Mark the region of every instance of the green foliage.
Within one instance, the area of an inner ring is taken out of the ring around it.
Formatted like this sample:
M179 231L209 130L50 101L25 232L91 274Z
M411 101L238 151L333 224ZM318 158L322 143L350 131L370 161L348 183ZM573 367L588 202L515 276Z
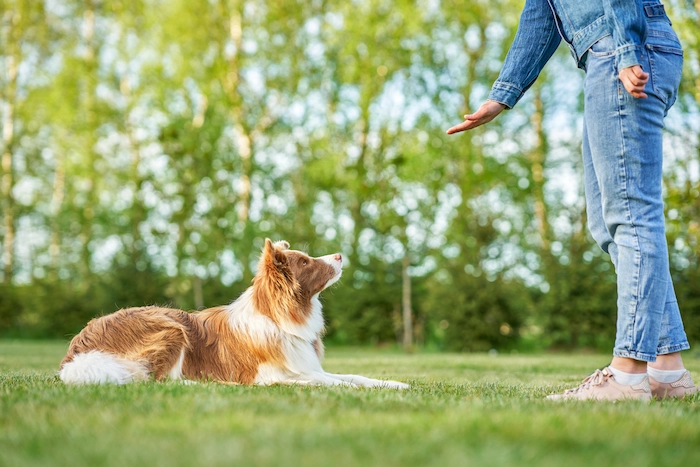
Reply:
M4 331L17 329L19 326L18 319L23 308L23 304L19 296L20 292L19 288L5 285L0 285L0 328L6 330Z
M340 284L327 291L323 299L325 319L328 325L327 340L332 343L341 344L353 344L363 342L375 344L394 344L399 341L401 332L400 303L396 298L401 296L401 269L399 264L389 265L376 261L344 272L347 277L342 279Z
M453 272L449 279L445 278L430 287L430 300L425 307L433 311L430 315L430 326L438 346L450 351L484 351L496 348L504 350L514 348L519 342L520 330L531 311L532 306L528 299L528 292L516 283L509 283L501 278L488 278L481 274L477 276L465 274L463 269Z
M542 339L546 339L546 345L558 348L572 349L584 347L610 351L615 338L616 306L616 282L614 270L608 256L584 243L573 243L567 254L559 257L550 257L547 271L550 276L548 282L550 289L547 293L538 293L539 322L543 325Z
M515 33L522 0L452 0L443 2L366 0L348 2L235 0L189 1L38 1L6 0L0 1L0 107L2 114L2 188L0 336L66 337L79 330L88 319L123 307L155 303L194 309L231 302L250 284L264 237L283 238L314 255L342 252L348 261L343 282L324 294L330 342L391 344L402 336L403 273L409 274L415 342L429 348L472 350L523 348L610 348L615 306L613 270L585 233L579 159L582 75L562 48L520 104L484 128L449 138L443 132L484 100ZM700 238L696 164L698 156L698 6L670 1L674 23L687 46L685 75L678 103L668 118L672 150L666 168L668 235L678 296L691 340L700 341L695 287Z

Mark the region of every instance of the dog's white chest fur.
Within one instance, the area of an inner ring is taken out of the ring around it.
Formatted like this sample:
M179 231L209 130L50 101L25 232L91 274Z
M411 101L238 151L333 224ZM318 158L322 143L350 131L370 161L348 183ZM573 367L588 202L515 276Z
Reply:
M183 377L249 384L304 384L407 388L406 384L393 381L382 381L355 375L341 375L324 372L321 363L321 336L325 327L319 293L338 280L342 273L342 256L338 253L317 258L313 258L302 252L290 250L287 242L272 242L267 238L253 285L231 304L191 314L179 310L155 307L125 309L92 321L72 340L59 375L64 382L77 384L110 382L120 384L153 377L158 380L166 378L179 379Z

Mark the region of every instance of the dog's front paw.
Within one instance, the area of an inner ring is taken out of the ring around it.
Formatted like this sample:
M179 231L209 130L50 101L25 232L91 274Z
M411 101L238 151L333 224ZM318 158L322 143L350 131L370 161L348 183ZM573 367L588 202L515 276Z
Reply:
M385 387L386 388L402 390L411 388L409 387L411 386L405 383L394 381L382 381L381 387Z

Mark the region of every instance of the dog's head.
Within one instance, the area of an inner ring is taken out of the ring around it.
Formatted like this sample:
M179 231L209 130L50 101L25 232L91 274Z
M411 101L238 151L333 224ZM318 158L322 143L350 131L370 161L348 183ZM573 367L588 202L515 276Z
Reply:
M342 256L338 253L314 258L303 252L289 249L289 243L285 241L273 242L266 238L257 273L254 279L255 296L259 308L271 317L288 315L295 321L300 321L311 312L311 300L329 286L337 281L342 273Z

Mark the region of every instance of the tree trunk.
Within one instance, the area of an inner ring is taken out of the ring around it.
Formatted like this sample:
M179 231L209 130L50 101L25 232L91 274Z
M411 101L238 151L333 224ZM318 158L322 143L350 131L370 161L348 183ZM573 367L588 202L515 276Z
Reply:
M227 74L223 77L223 87L228 95L234 132L234 138L241 165L240 183L236 208L238 221L243 224L243 240L252 241L251 227L249 219L251 200L251 183L253 171L253 142L252 131L245 123L245 115L242 96L239 91L239 87L241 79L239 58L242 47L243 19L241 10L242 6L237 2L220 2L222 18L227 18L228 39L235 45L235 51L228 60ZM240 255L243 270L243 281L247 284L253 277L250 265L250 257L246 252ZM250 245L245 245L242 251L249 251Z
M4 14L3 21L6 25L5 37L6 41L6 55L5 59L6 83L4 97L3 126L3 147L1 163L2 171L2 177L1 184L4 234L3 243L3 280L5 284L11 283L13 276L15 224L14 211L14 203L12 192L14 186L13 171L14 129L14 115L16 99L17 70L19 51L16 36L15 26L19 21L18 12L11 9Z
M84 115L84 125L82 129L85 133L84 155L85 159L81 163L85 170L84 176L87 180L85 188L85 201L82 207L80 235L81 243L81 272L86 278L90 271L90 262L91 256L89 248L89 243L92 238L93 226L97 196L96 189L98 185L95 169L95 152L97 121L95 105L95 96L97 84L97 53L95 45L95 7L92 0L87 0L83 17L83 38L85 47L84 58L85 73L82 103Z
M406 352L413 352L413 328L411 302L411 280L408 271L410 264L408 249L406 246L406 252L403 259L402 270L403 283L402 292L402 304L403 326L404 331L403 338L403 347Z
M64 156L57 153L55 154L56 164L54 171L54 177L52 193L51 210L51 230L49 252L51 260L51 266L49 276L52 280L56 279L60 265L61 239L59 220L65 192L65 169L63 159Z
M200 310L204 309L203 290L202 284L202 280L198 275L194 275L192 279L193 293L194 303L194 307L196 310Z
M530 154L531 169L533 182L532 192L534 197L534 213L537 224L537 228L541 239L541 247L546 255L550 248L550 227L548 221L548 211L546 202L544 196L544 187L545 181L543 173L547 149L547 136L543 127L544 110L541 95L541 85L537 84L532 88L535 110L531 117L531 121L536 137L535 146Z
M126 117L124 121L124 129L129 145L129 149L131 156L131 162L129 179L128 181L133 184L134 193L130 216L131 218L131 244L127 245L130 257L136 263L144 259L144 253L145 246L142 241L140 228L147 216L147 209L143 201L143 191L144 179L140 174L139 170L141 165L141 155L139 143L134 134L134 129L131 123L131 114L134 104L134 99L131 93L131 87L129 81L126 77L122 77L120 84L120 92L127 102Z

